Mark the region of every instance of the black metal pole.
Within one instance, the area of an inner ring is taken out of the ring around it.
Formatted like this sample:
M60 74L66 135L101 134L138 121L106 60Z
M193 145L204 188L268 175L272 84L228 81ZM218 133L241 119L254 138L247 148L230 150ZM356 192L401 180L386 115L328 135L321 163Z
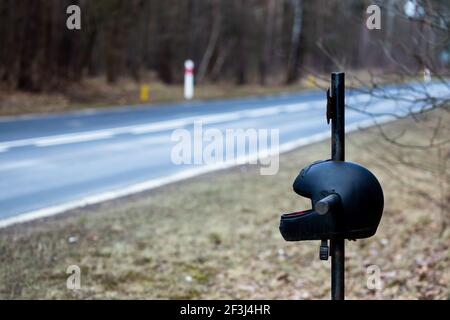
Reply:
M333 101L331 106L332 110L331 118L332 122L332 160L339 161L345 161L345 74L341 72L337 72L331 74L331 86L330 95ZM331 269L331 296L332 300L344 300L345 296L345 239L336 239L330 241Z

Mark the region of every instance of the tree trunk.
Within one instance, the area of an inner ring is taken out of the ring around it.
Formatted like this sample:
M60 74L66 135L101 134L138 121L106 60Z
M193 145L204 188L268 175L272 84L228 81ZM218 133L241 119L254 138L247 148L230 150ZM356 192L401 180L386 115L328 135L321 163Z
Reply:
M260 81L261 85L266 85L268 75L270 71L270 67L273 49L273 41L274 25L276 6L276 0L268 0L267 6L266 25L263 49L262 58L260 62Z
M290 84L298 80L299 76L300 56L300 41L302 29L302 25L303 11L302 4L301 0L291 0L290 2L293 7L294 16L293 20L291 36L291 42L290 51L288 59L287 72L286 83Z
M198 82L201 82L204 78L209 67L212 55L217 45L220 33L221 27L221 16L220 11L219 0L213 0L212 30L209 39L208 43L207 48L204 54L199 67L197 77Z

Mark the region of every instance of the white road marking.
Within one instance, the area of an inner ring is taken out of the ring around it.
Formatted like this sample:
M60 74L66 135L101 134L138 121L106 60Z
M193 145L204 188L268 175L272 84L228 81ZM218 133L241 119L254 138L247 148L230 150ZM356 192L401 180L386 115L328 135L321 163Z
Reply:
M202 121L204 125L225 122L242 119L262 117L286 112L290 113L303 111L309 108L314 109L319 108L323 108L324 101L319 100L307 103L303 103L285 104L235 112L220 113L215 115L203 115L159 122L129 126L104 129L75 133L57 135L26 139L0 142L0 152L8 151L12 148L33 145L33 146L42 147L92 141L110 138L114 137L120 134L144 134L154 132L159 132L169 130L174 130L192 124L197 120Z
M110 131L103 131L101 132L93 132L89 133L89 132L81 134L64 135L46 138L40 139L34 143L35 146L42 147L52 146L59 145L63 145L73 143L83 142L97 140L106 139L114 136L114 133Z

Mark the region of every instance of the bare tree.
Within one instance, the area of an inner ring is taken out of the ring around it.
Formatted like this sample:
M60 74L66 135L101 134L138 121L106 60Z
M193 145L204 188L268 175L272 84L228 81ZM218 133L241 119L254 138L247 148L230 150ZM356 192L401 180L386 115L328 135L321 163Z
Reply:
M302 0L290 0L290 4L293 9L293 21L292 26L290 48L288 58L287 71L286 82L291 83L297 80L299 76L300 46L300 40L302 32L302 19L303 15Z

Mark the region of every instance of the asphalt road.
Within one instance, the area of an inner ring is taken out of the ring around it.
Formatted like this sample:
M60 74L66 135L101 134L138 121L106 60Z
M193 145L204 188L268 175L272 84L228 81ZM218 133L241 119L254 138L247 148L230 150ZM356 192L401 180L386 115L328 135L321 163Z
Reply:
M325 94L322 90L300 93L238 99L194 102L154 106L139 106L97 110L88 110L73 113L0 118L0 227L55 214L77 207L119 197L149 189L171 182L230 166L230 163L185 164L179 165L172 163L171 152L178 142L170 139L175 129L183 128L193 133L193 121L202 121L203 130L214 128L224 133L228 129L278 129L280 148L284 151L325 138L330 130L325 120ZM375 97L359 92L347 92L347 105L378 113L377 121L382 122L394 119L389 114L403 115L412 109L416 111L426 106L419 99L428 93L435 96L450 95L448 86L431 82L425 86L421 83L399 86L387 86L383 93L391 97ZM346 115L346 125L349 131L372 124L375 119L364 113L354 111L349 108Z

